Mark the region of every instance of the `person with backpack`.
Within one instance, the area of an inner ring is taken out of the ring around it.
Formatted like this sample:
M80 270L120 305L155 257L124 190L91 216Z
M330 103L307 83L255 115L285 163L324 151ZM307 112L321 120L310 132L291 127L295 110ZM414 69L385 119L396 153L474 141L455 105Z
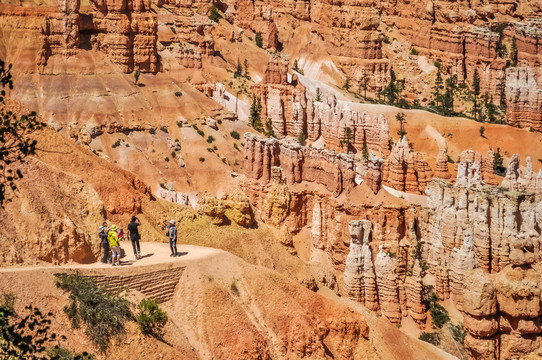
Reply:
M117 231L117 227L116 225L112 225L110 231L108 232L108 236L109 246L111 247L112 255L112 266L116 266L120 265L120 244Z
M110 252L109 245L108 234L107 234L105 226L101 226L99 229L99 237L101 241L101 244L103 248L104 252L104 254L101 260L102 265L103 264L107 264L108 262L109 250Z
M135 258L137 260L141 259L140 250L140 235L138 230L138 226L141 224L138 218L134 216L132 216L131 221L127 226L129 234L129 239L131 240Z
M171 219L169 225L166 226L167 232L166 234L169 238L170 247L171 251L171 257L175 257L178 256L177 248L176 244L177 240L177 228L175 225L175 220Z

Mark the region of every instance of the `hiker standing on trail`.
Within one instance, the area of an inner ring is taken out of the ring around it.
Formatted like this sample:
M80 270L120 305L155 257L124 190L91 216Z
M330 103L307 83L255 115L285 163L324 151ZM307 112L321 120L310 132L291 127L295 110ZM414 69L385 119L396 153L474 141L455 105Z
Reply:
M175 220L171 219L173 220L170 220L170 224L166 226L167 232L167 234L169 238L171 253L170 257L178 256L176 244L177 240L177 228L175 225Z
M104 254L101 261L102 264L107 264L108 260L109 252L109 245L108 234L107 234L105 226L101 226L99 229L99 235L104 252Z
M116 266L120 265L120 245L118 236L117 231L117 227L116 225L112 225L110 230L108 233L109 246L111 247L112 255L112 266Z
M138 226L141 224L138 218L134 216L132 216L131 221L127 226L129 234L129 237L132 243L135 259L137 260L141 259L140 250L140 235L138 230Z

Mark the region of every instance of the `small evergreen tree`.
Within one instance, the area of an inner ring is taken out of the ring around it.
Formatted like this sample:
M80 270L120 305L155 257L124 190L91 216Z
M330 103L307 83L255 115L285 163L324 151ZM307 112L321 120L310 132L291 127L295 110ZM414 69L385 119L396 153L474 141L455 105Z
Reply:
M350 79L351 78L347 77L345 82L343 86L343 90L344 88L347 92L351 88Z
M299 72L298 64L298 60L296 59L295 59L293 64L293 68L292 69L297 72Z
M135 84L138 84L138 82L140 75L140 71L139 69L134 72Z
M500 153L500 148L496 148L498 149L494 155L494 161L493 168L494 174L501 176L505 176L506 172L506 169L503 164L503 157Z
M510 62L512 66L517 66L518 60L518 53L516 37L513 37L511 44L510 55Z
M358 94L362 88L364 92L364 95L363 95L366 100L367 96L366 97L367 90L367 86L370 79L366 72L364 71L360 79L360 84L358 90Z
M263 40L261 32L256 32L255 38L255 42L258 47L263 48Z
M261 110L262 108L260 99L254 96L253 99L250 109L250 123L253 128L260 132L261 132L263 127L261 121Z
M367 143L368 142L364 141L362 149L362 155L365 160L368 160L369 158L369 152L367 147Z
M484 134L485 132L485 127L483 126L481 126L479 130L480 134L480 136L485 138Z
M316 96L315 101L319 102L323 101L321 99L321 92L320 88L317 88L316 91Z
M222 18L222 17L218 11L218 9L213 5L210 9L209 19L217 23L219 22L220 18Z
M265 125L266 128L265 135L269 137L276 137L276 136L273 129L272 121L269 117Z
M407 134L407 133L404 126L406 123L405 116L406 115L402 112L396 114L396 120L399 121L400 125L400 128L397 133L400 137L401 138Z
M471 95L472 94L473 107L472 112L475 121L478 121L480 112L478 100L480 93L480 79L478 71L476 68L473 76L472 89Z
M506 77L504 74L499 81L498 85L497 83L497 88L499 92L499 103L502 110L506 110L506 92L505 94L506 86Z
M248 75L248 60L246 59L244 59L244 76L247 77Z
M243 73L243 69L238 57L237 62L236 71L234 73L234 78L236 78L241 77Z
M298 134L298 135L297 139L299 144L301 145L305 145L306 138L306 134L302 131L301 130Z

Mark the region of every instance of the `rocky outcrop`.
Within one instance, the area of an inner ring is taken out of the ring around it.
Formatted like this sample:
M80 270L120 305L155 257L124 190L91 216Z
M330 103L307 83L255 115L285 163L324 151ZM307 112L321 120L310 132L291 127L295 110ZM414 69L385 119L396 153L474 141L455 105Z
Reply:
M511 191L527 191L537 193L542 192L542 170L534 174L531 158L527 156L525 169L523 177L520 168L520 155L514 154L508 165L506 174L502 182L501 186L507 188Z
M390 156L383 162L383 176L382 174L383 183L397 190L420 194L424 193L426 185L433 177L432 172L425 158L419 153L411 151L406 136L404 136L393 146Z
M350 249L345 263L344 280L344 293L352 300L362 303L369 309L374 311L378 309L378 297L375 272L374 268L372 252L369 245L372 225L370 221L366 220L354 220L349 223L350 239Z
M292 80L288 82L288 62L284 59L272 55L269 61L262 81L252 87L253 93L261 102L262 106L261 119L271 119L273 131L276 137L280 139L288 136L297 138L300 133L304 133L309 141L315 141L321 137L327 146L336 149L344 149L346 153L351 147L360 153L364 147L386 157L390 154L390 139L388 123L382 114L372 117L367 112L361 113L351 111L349 105L341 103L331 91L323 90L317 94L305 88L298 80L296 75L292 75Z
M435 165L434 177L443 179L448 180L450 179L451 175L448 168L448 157L447 148L441 148L437 157Z
M158 72L159 64L156 45L157 39L158 23L156 15L152 13L150 0L121 0L116 2L90 1L91 13L80 13L80 0L58 0L59 13L47 15L41 30L41 45L37 57L37 64L41 71L47 63L49 57L55 55L70 56L76 54L80 47L90 47L102 52L124 72L128 73L137 70L144 72Z
M494 174L494 153L490 150L484 155L471 149L463 150L456 160L456 171L458 175L458 182L461 176L461 181L471 181L474 180L478 184L484 183L490 185L497 185L498 183ZM462 186L471 186L467 184L462 184Z
M244 137L245 164L244 168L248 177L268 183L271 179L273 167L280 167L288 184L300 183L306 181L324 185L328 191L335 196L339 196L343 191L348 192L355 186L355 168L353 156L340 153L336 155L333 151L312 149L302 146L292 140L279 141L275 139L267 139L247 132Z
M506 70L506 101L507 105L506 112L506 121L508 125L530 128L538 131L542 131L542 84L540 84L540 75L536 75L541 71L538 69L534 69L530 67L514 67Z

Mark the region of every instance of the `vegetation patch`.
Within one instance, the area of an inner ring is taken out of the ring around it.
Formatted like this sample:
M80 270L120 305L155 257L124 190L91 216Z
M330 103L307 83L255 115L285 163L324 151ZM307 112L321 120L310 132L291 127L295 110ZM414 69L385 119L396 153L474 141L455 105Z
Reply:
M168 317L166 313L159 307L155 300L149 299L142 299L138 306L138 314L136 318L136 321L140 329L144 334L153 336L157 337L161 337L163 332L163 328L168 321Z
M86 327L85 333L99 348L102 353L105 352L110 344L112 338L119 337L125 333L124 323L133 318L130 308L130 304L126 297L126 293L116 292L109 292L103 287L98 287L94 278L82 276L79 272L71 274L59 274L56 286L65 291L70 293L70 304L65 306L64 310L70 319L73 328L80 328L83 322Z

